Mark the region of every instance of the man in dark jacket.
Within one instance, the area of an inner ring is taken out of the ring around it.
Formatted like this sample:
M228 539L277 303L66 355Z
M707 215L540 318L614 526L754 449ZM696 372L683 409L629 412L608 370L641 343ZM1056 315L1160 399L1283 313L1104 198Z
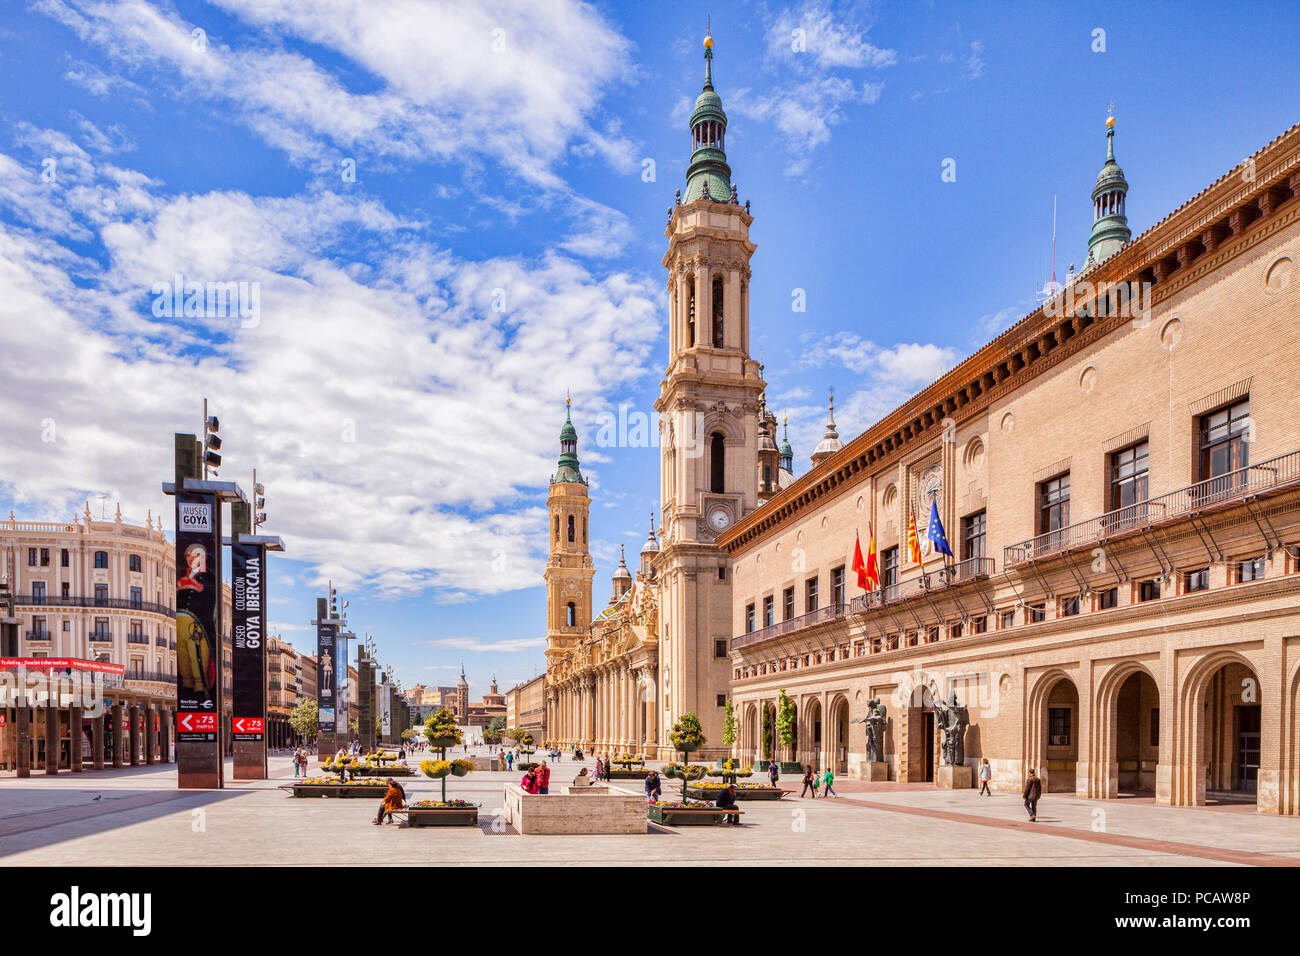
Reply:
M1029 815L1030 822L1036 822L1037 805L1042 793L1042 781L1036 774L1034 768L1029 768L1027 777L1022 794L1024 805Z
M733 786L729 784L721 790L715 802L715 806L721 809L726 809L733 810L737 809L735 790ZM726 818L729 825L740 825L739 814L728 814Z

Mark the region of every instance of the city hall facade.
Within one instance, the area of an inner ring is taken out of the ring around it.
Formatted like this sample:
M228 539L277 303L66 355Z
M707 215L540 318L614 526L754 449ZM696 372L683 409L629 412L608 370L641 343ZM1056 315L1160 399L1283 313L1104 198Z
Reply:
M903 405L748 513L717 540L732 560L731 692L739 723L738 754L748 761L776 756L863 777L867 702L877 698L887 708L883 757L889 780L935 780L940 755L932 698L955 694L969 712L964 762L992 764L994 788L1016 791L1034 767L1048 789L1096 799L1143 793L1168 806L1254 800L1262 813L1300 813L1300 376L1296 347L1300 301L1300 126L1292 128L1139 236L1130 238L1125 213L1126 181L1115 160L1111 119L1106 162L1093 193L1094 221L1088 264L1039 308ZM873 532L882 586L863 591L853 570L855 535L868 553ZM797 709L796 744L782 748L773 725L782 691ZM943 524L953 557L940 554L927 533L932 508ZM908 558L907 524L916 516L921 563Z

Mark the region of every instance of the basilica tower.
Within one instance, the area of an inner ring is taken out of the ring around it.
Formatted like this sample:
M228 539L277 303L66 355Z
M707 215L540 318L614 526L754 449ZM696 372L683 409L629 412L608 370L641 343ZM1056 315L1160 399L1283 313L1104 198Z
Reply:
M563 655L585 635L592 618L592 583L594 568L588 546L588 521L590 502L588 483L581 473L577 452L577 433L572 423L568 400L566 398L566 420L560 434L561 451L556 472L550 483L548 499L550 552L544 576L547 590L548 623L546 655L548 663Z
M758 505L760 409L764 388L760 365L749 356L749 261L755 249L748 232L753 217L740 204L725 153L726 115L712 80L713 40L705 37L705 83L690 118L692 153L684 196L679 192L666 229L669 245L661 263L668 271L669 363L655 407L660 414L662 526L661 549L653 563L660 580L659 755L671 754L667 733L683 712L697 713L709 744L703 756L721 752L723 710L717 700L728 693L730 677L731 573L726 553L714 543L717 537Z

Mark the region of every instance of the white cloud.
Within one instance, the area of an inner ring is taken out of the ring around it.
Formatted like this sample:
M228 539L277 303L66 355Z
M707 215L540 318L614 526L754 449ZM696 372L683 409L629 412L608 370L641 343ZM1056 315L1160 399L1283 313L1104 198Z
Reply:
M835 16L824 3L810 2L798 7L783 10L769 26L767 36L769 53L776 59L790 59L806 55L823 68L880 68L894 65L897 61L896 50L878 48L867 40L865 27L853 24ZM796 30L802 34L802 51L796 51Z
M854 373L878 376L910 384L923 384L934 380L953 367L959 354L953 349L932 344L900 343L891 348L885 348L852 332L838 332L810 342L804 347L804 365L815 366L838 362Z
M493 640L474 637L449 637L418 643L422 646L440 647L455 650L475 652L516 652L545 646L545 638Z

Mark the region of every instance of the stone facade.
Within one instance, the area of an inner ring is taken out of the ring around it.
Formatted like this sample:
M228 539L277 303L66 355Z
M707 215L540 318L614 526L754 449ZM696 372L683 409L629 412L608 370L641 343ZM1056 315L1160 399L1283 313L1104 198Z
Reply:
M1300 311L1300 127L1294 127L1252 157L1253 178L1229 173L1142 235L1068 283L1065 290L742 520L722 540L733 561L731 666L742 757L767 756L764 727L782 689L797 702L799 743L781 756L861 774L866 701L878 696L889 708L884 747L891 780L935 780L940 737L934 725L933 695L956 693L969 712L964 763L991 762L996 788L1017 790L1028 767L1038 768L1048 788L1096 798L1143 791L1164 805L1196 805L1214 799L1255 799L1261 812L1295 814L1300 811L1300 416L1296 336ZM882 589L863 593L852 570L855 532L866 552L872 531L888 572ZM1148 307L1127 310L1098 292L1121 282L1145 283ZM933 502L955 555L948 560L928 543L927 524ZM913 513L926 548L919 565L907 559L906 526Z

